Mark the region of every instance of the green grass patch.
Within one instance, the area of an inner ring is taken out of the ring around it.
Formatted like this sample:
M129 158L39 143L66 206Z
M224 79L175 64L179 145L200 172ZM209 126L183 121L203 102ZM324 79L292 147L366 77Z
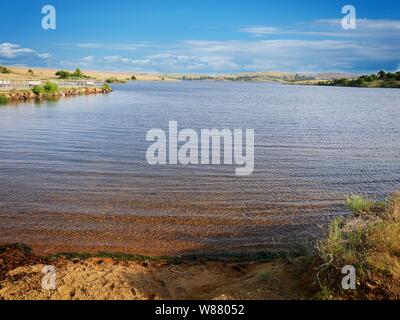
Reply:
M166 256L154 257L132 254L114 253L100 252L95 254L85 253L61 253L55 254L50 256L51 259L55 259L64 258L70 260L85 260L91 258L109 258L121 261L133 261L140 262L159 261L172 262L176 260L177 258Z
M346 207L354 214L357 215L364 213L368 213L370 211L374 209L381 209L385 207L386 203L384 202L379 202L370 200L358 195L354 195L346 197L345 202Z
M346 203L351 210L358 215L345 219L337 218L331 222L324 238L317 243L314 259L308 265L308 272L311 276L307 281L314 292L316 299L334 299L338 298L361 299L400 299L400 267L399 263L400 251L400 194L396 194L386 202L376 202L357 196L353 196L346 199ZM342 268L348 265L355 266L357 278L357 290L344 290L341 286L341 281L343 277ZM366 211L367 215L360 214Z
M9 98L4 95L1 94L0 97L0 105L3 105L9 103Z
M148 256L132 254L101 252L92 254L90 253L59 253L51 255L50 258L53 259L64 258L70 260L83 260L91 258L111 258L117 260L143 262L160 261L172 264L180 264L186 262L205 262L210 261L233 262L260 261L268 261L283 260L287 261L289 255L291 258L303 256L304 252L295 250L290 252L272 252L274 251L266 252L262 252L247 254L224 253L206 254L208 253L176 256Z

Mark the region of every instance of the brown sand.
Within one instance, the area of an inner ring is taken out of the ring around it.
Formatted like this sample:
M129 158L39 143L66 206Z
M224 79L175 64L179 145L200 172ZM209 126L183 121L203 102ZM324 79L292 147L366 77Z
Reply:
M241 299L299 299L303 298L301 286L294 270L294 266L287 262L280 261L270 262L243 262L189 261L176 264L166 261L131 261L109 258L70 259L64 258L53 259L37 257L31 253L27 247L15 246L0 246L0 299L26 299L30 300L65 299L94 299L107 300L111 299L142 300L157 299L161 300L182 299L215 299L220 300ZM57 269L57 290L43 290L41 286L43 265L53 264Z

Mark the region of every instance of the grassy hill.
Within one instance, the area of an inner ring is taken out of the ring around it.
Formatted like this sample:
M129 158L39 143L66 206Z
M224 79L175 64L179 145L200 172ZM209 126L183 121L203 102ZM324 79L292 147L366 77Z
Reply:
M115 72L117 71L100 71L84 70L84 74L89 78L101 81L112 80L111 82L125 82L134 79L144 81L177 80L189 81L192 80L233 81L277 82L307 84L316 84L320 81L324 82L339 79L351 79L357 77L353 75L342 73L298 73L276 72L249 72L233 74L212 75L202 74L173 74L139 73L127 71ZM60 69L42 68L20 67L6 67L8 72L0 73L0 79L33 80L49 80L58 78L55 74ZM74 71L66 70L72 73Z
M60 69L43 68L19 67L7 66L6 69L9 70L9 73L0 73L0 79L32 80L49 80L59 78L54 74ZM138 73L126 71L122 72L106 71L97 71L85 70L84 73L89 77L96 80L103 81L110 79L117 79L123 81L131 80L133 74L137 80L151 81L162 80L171 80L171 78L157 74L143 73Z
M175 74L168 76L178 80L201 80L224 81L244 81L267 82L290 82L294 83L301 82L311 81L330 80L342 78L352 78L355 76L350 74L338 73L298 73L276 72L244 72L246 73L229 74L225 75L185 74Z

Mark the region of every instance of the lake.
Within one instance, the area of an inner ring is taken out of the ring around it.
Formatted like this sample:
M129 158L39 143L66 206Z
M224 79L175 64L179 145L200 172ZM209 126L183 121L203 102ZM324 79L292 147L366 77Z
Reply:
M348 214L343 203L346 195L357 193L381 200L400 188L400 90L281 85L264 83L195 81L179 82L161 82L134 82L123 85L114 85L114 92L108 95L83 96L39 103L30 102L0 107L0 242L25 242L39 252L77 251L86 252L106 251L157 255L202 252L250 252L278 249L315 240L333 217ZM146 133L153 128L167 129L170 120L176 120L180 129L191 128L196 129L251 128L255 130L255 167L252 176L235 176L233 165L173 165L151 166L146 161L145 153L151 143L146 141Z

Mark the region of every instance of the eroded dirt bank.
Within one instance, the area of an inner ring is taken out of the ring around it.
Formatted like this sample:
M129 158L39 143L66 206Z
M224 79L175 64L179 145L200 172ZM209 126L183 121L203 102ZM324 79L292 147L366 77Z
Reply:
M250 261L246 262L210 261L203 260L193 261L171 261L167 259L152 259L148 260L144 258L133 260L109 257L74 257L70 256L50 257L39 257L33 254L28 247L21 245L0 246L0 299L133 299L137 300L160 299L298 299L305 298L299 278L296 274L295 267L290 262L278 260L271 262ZM54 265L57 271L56 290L43 290L41 285L43 276L42 271L44 265Z

